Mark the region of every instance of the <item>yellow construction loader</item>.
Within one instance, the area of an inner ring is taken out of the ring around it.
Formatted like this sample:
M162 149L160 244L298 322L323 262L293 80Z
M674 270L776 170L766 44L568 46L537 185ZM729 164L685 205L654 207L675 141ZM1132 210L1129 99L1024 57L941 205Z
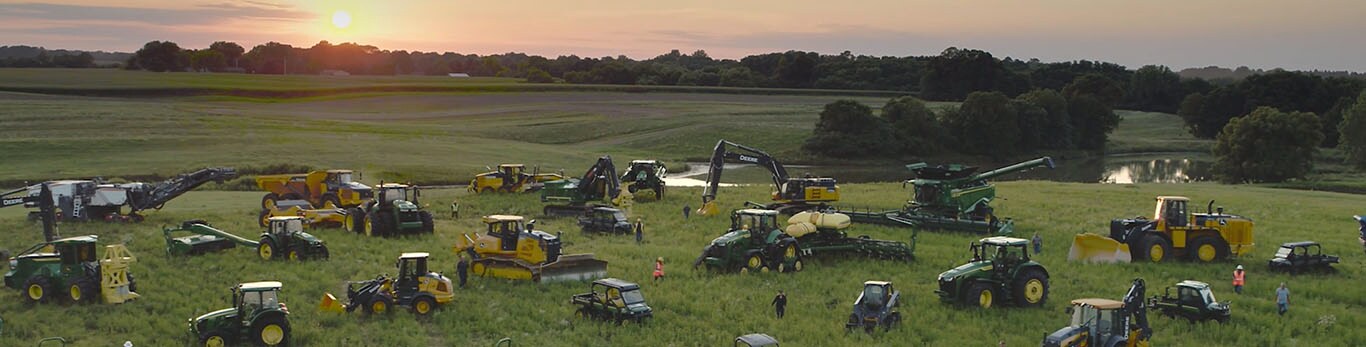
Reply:
M561 254L561 242L558 236L534 229L534 220L526 222L523 216L492 215L481 218L488 228L485 233L472 236L464 234L453 250L457 253L468 253L472 258L470 273L475 275L542 282L576 280L583 281L604 278L607 274L607 262L595 258L591 253L581 254Z
M1152 219L1141 216L1131 219L1116 219L1111 221L1109 237L1087 233L1076 235L1067 259L1101 262L1127 262L1133 260L1160 262L1176 257L1203 262L1210 262L1251 253L1254 248L1253 221L1245 217L1224 213L1223 208L1214 209L1214 201L1210 201L1206 213L1189 213L1189 198L1177 196L1158 196L1156 200L1156 207Z

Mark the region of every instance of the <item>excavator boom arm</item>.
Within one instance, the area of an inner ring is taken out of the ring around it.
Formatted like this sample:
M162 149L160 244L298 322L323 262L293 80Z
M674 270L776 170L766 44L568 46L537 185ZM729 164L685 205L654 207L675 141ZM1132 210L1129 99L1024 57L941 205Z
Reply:
M1152 330L1148 322L1147 315L1148 308L1145 299L1146 285L1143 279L1135 278L1131 287L1123 299L1124 309L1128 315L1131 315L1133 319L1133 328L1138 331L1139 336L1130 338L1139 341L1146 341L1150 339L1152 334Z
M735 143L722 139L716 145L710 161L707 183L703 192L703 204L715 199L726 158L746 163L754 164L764 168L770 172L776 187L781 191L786 181L790 178L784 166L769 154L759 149ZM736 152L727 151L728 146L741 150Z
M150 189L130 191L130 206L133 211L138 211L153 208L159 208L167 202L203 184L212 181L221 182L238 176L234 168L206 168L190 173L180 175L157 184L149 185Z
M620 178L617 176L614 164L610 156L601 156L594 165L587 170L580 180L580 185L578 189L587 196L591 196L595 189L600 179L605 180L608 198L616 198L620 193Z

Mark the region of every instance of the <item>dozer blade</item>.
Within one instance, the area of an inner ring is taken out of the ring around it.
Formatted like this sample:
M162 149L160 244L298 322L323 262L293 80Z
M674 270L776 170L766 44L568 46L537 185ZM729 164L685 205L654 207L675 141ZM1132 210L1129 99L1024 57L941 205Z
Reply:
M329 293L325 293L319 306L320 311L328 312L345 313L345 308L336 297Z
M706 216L710 216L719 214L719 209L714 199L705 203L695 211L699 215Z
M1124 262L1130 262L1132 258L1128 245L1107 237L1095 234L1087 233L1083 233L1075 236L1070 250L1068 254L1068 261L1074 261L1103 262L1107 263Z
M607 277L607 262L597 259L591 253L583 254L561 255L556 262L539 267L540 275L540 282L544 283L568 281L589 281Z

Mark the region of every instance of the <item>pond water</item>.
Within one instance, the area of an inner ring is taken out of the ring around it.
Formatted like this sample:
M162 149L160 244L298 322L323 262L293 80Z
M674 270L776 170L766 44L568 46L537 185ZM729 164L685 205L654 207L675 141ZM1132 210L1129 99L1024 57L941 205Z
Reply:
M992 180L997 181L1022 180L1046 180L1050 181L1117 184L1150 183L1185 183L1211 180L1211 162L1184 157L1156 158L1149 156L1110 156L1075 159L1055 159L1056 169L1038 168L1020 173L1005 175ZM913 174L900 165L882 166L844 166L786 165L790 175L799 176L809 172L817 175L835 177L846 183L883 182L894 182L912 178ZM727 163L721 182L747 184L771 182L771 176L762 168L749 164ZM705 186L708 163L688 163L689 170L681 172L671 172L665 180L669 186ZM981 167L980 172L1012 164L1012 162L998 163L972 163Z

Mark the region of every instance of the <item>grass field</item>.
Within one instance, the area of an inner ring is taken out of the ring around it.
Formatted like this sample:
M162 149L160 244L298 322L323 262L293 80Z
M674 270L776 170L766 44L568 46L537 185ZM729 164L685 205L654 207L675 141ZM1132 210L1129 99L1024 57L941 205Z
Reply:
M185 345L184 319L229 305L227 288L241 281L280 280L285 283L285 301L291 307L295 346L421 345L486 346L507 335L521 345L584 345L677 346L722 345L736 335L764 331L794 346L879 345L989 345L1002 338L1011 346L1033 345L1045 334L1066 324L1065 302L1078 297L1121 298L1133 277L1146 278L1152 295L1178 280L1193 279L1211 282L1220 300L1232 301L1234 317L1230 324L1192 324L1153 316L1156 345L1347 346L1366 338L1361 314L1363 259L1355 241L1352 214L1359 213L1360 196L1263 188L1230 188L1212 184L1131 186L1032 182L1002 182L1001 214L1015 217L1019 233L1042 233L1047 250L1039 257L1052 274L1049 301L1040 309L1009 308L980 311L939 303L933 293L935 274L967 259L967 244L978 236L959 233L919 232L916 261L909 263L855 259L819 258L800 273L749 275L704 273L685 265L728 224L726 217L682 219L681 205L696 204L697 189L674 189L665 201L635 203L633 215L646 219L646 244L637 246L628 236L582 235L568 219L542 220L541 229L564 232L567 253L591 252L610 263L610 276L641 282L657 319L647 326L621 326L573 320L569 296L587 287L577 283L535 284L474 277L470 287L457 292L457 301L423 322L402 311L387 317L340 316L315 309L323 292L342 293L344 280L358 280L393 271L393 259L403 251L431 251L435 269L453 274L455 258L450 249L459 233L478 231L477 215L496 213L532 214L541 207L533 196L468 196L456 190L429 191L425 201L441 216L448 199L460 196L464 219L438 218L436 235L393 239L372 239L332 229L314 231L333 249L330 261L297 263L259 261L252 251L241 249L191 258L169 258L164 252L159 227L201 217L223 229L247 236L259 231L252 220L259 192L192 192L154 213L142 224L62 224L62 235L99 234L104 242L127 242L140 261L134 265L143 298L120 306L29 305L15 289L1 291L0 312L6 322L0 345L25 345L45 336L65 336L80 346L108 345L130 339L138 346ZM1257 221L1257 252L1240 262L1250 269L1244 295L1233 294L1228 280L1234 261L1208 265L1186 263L1102 265L1065 262L1066 246L1074 232L1105 230L1108 219L1150 212L1153 195L1186 194L1197 200L1218 199L1218 204ZM844 333L842 325L863 280L892 280L903 293L905 325L888 333ZM1304 239L1321 240L1329 252L1345 256L1337 274L1291 277L1266 272L1264 262L1279 243ZM895 207L907 194L894 184L845 185L845 199L850 205ZM0 226L7 230L0 244L14 250L42 240L39 226L24 221L22 209L0 210ZM723 208L737 208L743 200L762 196L768 187L754 186L722 190ZM910 230L857 224L851 233L907 241ZM1276 316L1273 289L1281 280L1291 283L1292 311L1285 317ZM789 314L783 321L772 318L768 302L779 288L790 293ZM648 283L654 257L666 258L667 281Z

